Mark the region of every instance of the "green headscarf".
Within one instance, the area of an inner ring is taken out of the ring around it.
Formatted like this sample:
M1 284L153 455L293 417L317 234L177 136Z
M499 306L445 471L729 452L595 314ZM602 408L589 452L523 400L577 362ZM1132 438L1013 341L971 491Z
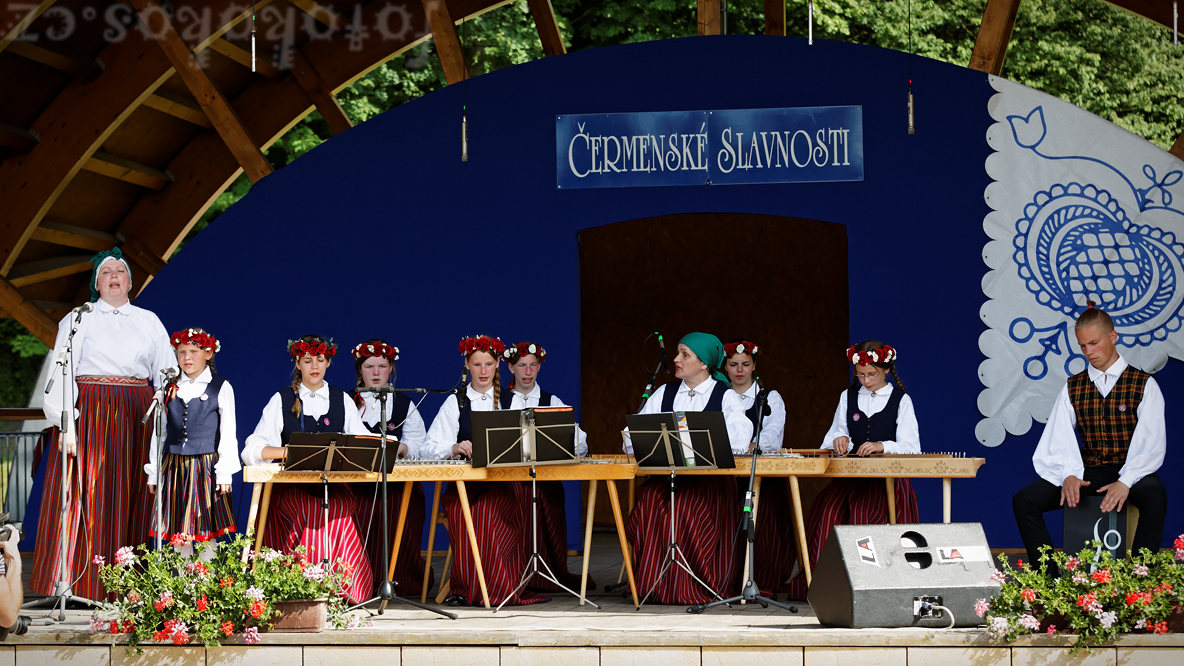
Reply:
M687 346L709 369L713 378L730 386L729 378L720 369L723 363L725 353L723 345L718 337L709 333L697 332L687 333L678 343Z
M91 302L95 302L99 300L99 293L97 287L97 279L99 271L103 264L108 260L117 260L123 263L127 272L128 278L128 289L129 295L131 290L131 281L132 275L130 266L124 257L119 247L113 247L112 249L97 253L88 260L88 261L94 265L90 282Z

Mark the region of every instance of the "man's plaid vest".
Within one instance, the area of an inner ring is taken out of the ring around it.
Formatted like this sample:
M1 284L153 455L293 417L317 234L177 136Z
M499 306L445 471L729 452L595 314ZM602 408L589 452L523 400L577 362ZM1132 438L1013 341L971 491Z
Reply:
M1138 421L1137 409L1142 399L1145 385L1150 375L1132 366L1127 366L1107 396L1103 397L1089 376L1088 369L1068 379L1068 390L1070 399L1076 414L1077 424L1083 444L1082 455L1084 465L1088 467L1110 464L1124 464L1133 434Z

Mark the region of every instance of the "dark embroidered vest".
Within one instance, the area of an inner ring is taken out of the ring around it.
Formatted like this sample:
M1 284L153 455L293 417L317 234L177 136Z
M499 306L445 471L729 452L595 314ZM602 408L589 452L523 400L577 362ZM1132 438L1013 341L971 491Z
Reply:
M753 425L754 431L753 429L754 434L758 428L758 424L760 417L758 413L758 408L763 398L766 402L766 407L770 389L761 388L752 406L744 412Z
M727 391L730 387L717 380L707 403L702 411L711 411L722 412L722 404L723 398ZM673 406L675 398L682 384L682 380L676 380L666 384L661 407L661 412L670 412L674 411Z
M189 456L216 453L220 437L220 417L218 411L218 398L220 390L225 381L220 375L213 374L210 382L201 396L193 398L187 402L175 396L168 400L166 407L167 412L166 435L164 443L164 453L168 454Z
M868 441L895 441L897 419L900 401L905 393L894 386L887 403L883 409L870 417L858 408L859 385L853 385L847 392L847 426L852 450Z
M315 419L303 413L299 420L291 410L297 397L290 387L280 391L283 420L283 428L281 432L281 442L286 446L292 432L303 432L316 433L325 432L334 433L343 432L345 425L345 415L344 406L346 395L343 391L334 387L329 387L329 412Z
M396 393L391 411L387 413L387 434L398 440L402 439L403 426L412 404L410 399L401 393ZM376 434L381 434L381 421L377 419L373 425L366 425L367 429ZM355 391L352 396L357 402L359 393ZM381 399L385 400L385 395Z
M513 398L516 391L509 390L502 393L500 400L500 405L501 409L506 410L511 409ZM542 407L551 406L553 395L540 389L540 394L538 406Z
M1132 436L1138 422L1137 409L1142 399L1145 386L1150 375L1132 366L1128 366L1121 374L1107 396L1103 397L1089 377L1088 369L1068 379L1069 397L1073 406L1082 442L1082 459L1086 466L1095 466L1125 463Z

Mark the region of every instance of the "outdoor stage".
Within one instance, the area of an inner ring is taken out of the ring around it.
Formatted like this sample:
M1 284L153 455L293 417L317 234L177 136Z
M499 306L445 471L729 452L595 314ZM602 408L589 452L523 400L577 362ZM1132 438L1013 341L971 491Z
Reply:
M749 666L756 660L779 664L973 664L977 666L1063 663L1163 665L1184 663L1184 634L1128 636L1115 645L1070 659L1070 638L1029 637L1009 645L989 641L981 629L836 629L820 627L806 603L798 604L799 613L743 606L710 610L701 615L689 615L683 606L644 605L638 612L621 593L604 594L603 583L615 581L620 559L613 533L595 534L591 571L600 587L588 597L604 608L581 607L573 596L555 595L550 603L505 608L497 614L483 608L447 608L461 616L455 621L394 602L383 615L373 617L371 626L345 631L328 630L318 634L262 634L263 642L252 647L234 643L208 650L200 647L148 646L142 656L127 656L124 644L111 645L111 636L88 632L89 611L70 610L65 624L31 627L27 634L0 644L0 664L136 664L171 665L249 663L253 666L351 663L357 664L537 664L569 666L623 664L742 664ZM44 610L24 611L40 623ZM571 558L569 569L578 571L581 558Z

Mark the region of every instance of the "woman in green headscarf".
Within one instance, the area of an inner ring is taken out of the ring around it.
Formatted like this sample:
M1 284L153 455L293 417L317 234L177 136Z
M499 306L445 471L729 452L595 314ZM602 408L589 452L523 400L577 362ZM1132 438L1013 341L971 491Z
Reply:
M735 477L730 476L689 476L679 479L675 520L677 541L694 577L678 566L669 568L665 576L659 577L669 546L669 487L667 479L655 477L639 489L636 506L630 516L626 529L633 546L638 585L658 603L690 605L711 602L717 594L731 596L737 561L734 539L738 517ZM752 437L752 425L737 394L729 391L730 383L720 369L726 353L718 337L708 333L696 332L685 335L679 342L674 362L676 380L659 387L639 412L645 414L679 411L718 411L723 412L733 453L744 453ZM626 438L625 451L632 454L631 442Z

